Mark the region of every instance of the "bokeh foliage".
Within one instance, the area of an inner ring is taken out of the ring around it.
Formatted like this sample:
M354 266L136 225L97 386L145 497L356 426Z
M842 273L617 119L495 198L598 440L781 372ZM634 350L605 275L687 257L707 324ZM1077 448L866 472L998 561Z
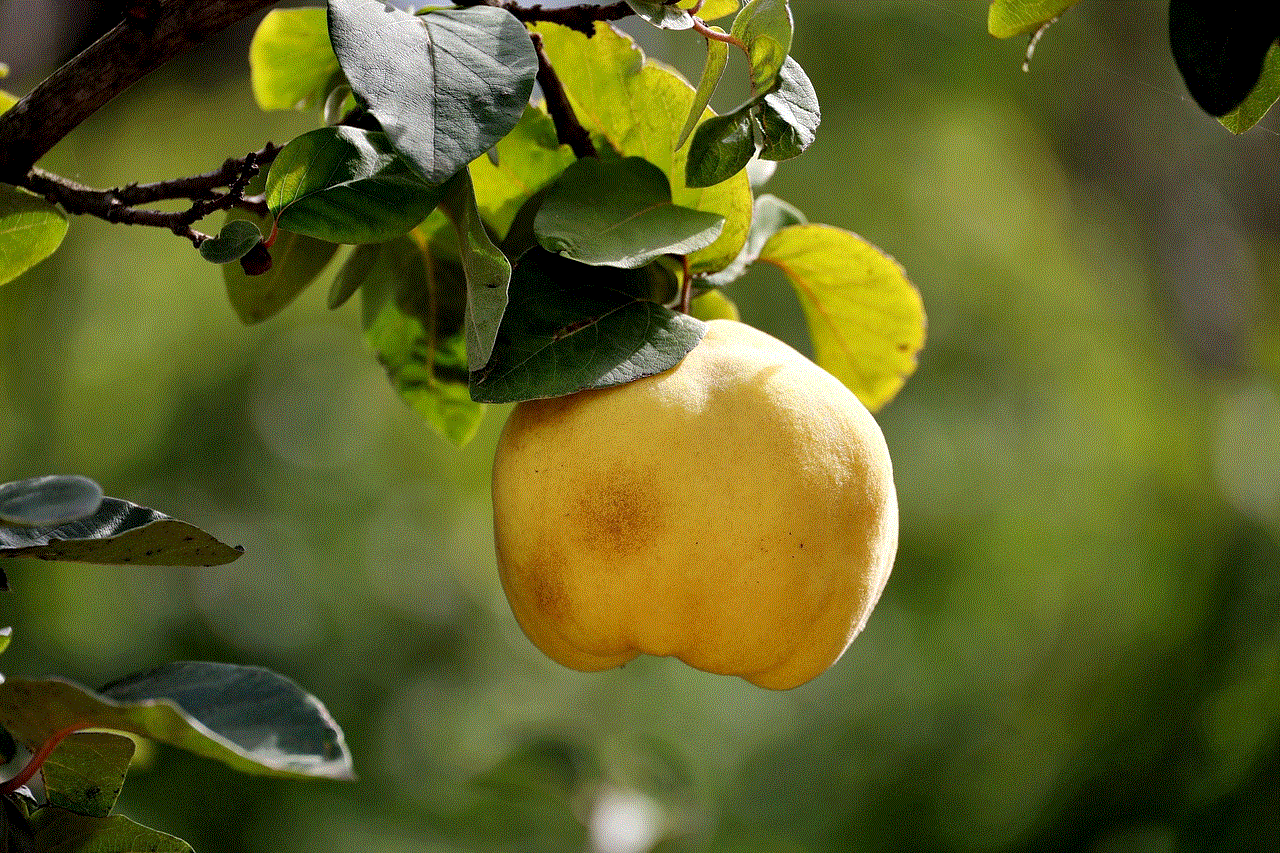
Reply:
M663 851L1276 850L1280 749L1280 327L1276 209L1280 148L1274 117L1237 139L1187 101L1166 47L1162 4L1081 2L1048 31L1024 75L1021 42L988 37L985 4L800 0L793 48L822 98L824 122L814 146L768 185L815 220L851 229L895 255L922 291L932 322L918 372L879 417L894 455L904 532L896 570L866 630L832 671L801 689L780 695L652 659L596 676L565 671L542 658L516 629L494 574L486 478L501 411L461 450L440 439L396 398L363 343L357 304L330 313L316 287L280 316L246 329L228 305L220 275L182 240L81 220L56 255L0 291L0 481L53 471L83 472L130 500L162 505L248 552L228 567L186 570L15 563L2 621L16 628L5 671L96 684L168 659L209 659L270 666L322 698L349 735L359 784L251 780L166 749L132 772L117 809L190 841L197 851L583 850L595 819L623 792L642 792L668 836ZM49 167L98 187L189 173L310 129L311 117L257 111L244 74L249 27L134 88L55 149ZM745 319L803 347L804 314L781 273L761 268L731 288ZM644 34L648 49L696 77L701 64L678 34ZM696 476L696 447L672 459Z

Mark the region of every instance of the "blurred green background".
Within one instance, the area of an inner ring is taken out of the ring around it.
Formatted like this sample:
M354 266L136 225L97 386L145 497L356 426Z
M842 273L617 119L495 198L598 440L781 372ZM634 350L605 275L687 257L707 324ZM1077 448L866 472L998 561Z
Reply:
M219 271L170 234L77 219L58 254L0 292L0 481L47 473L85 473L118 495L193 522L248 551L230 566L191 570L13 563L0 617L16 634L2 669L29 677L59 674L93 686L171 659L206 659L265 665L293 678L324 700L348 734L360 782L276 782L162 749L129 775L120 810L190 841L197 851L733 851L1278 851L1280 843L1280 116L1236 139L1191 103L1166 50L1164 3L1085 0L1045 34L1027 74L1020 70L1025 42L987 36L983 1L795 0L795 55L813 79L824 109L818 142L767 186L818 220L855 230L899 258L923 294L931 325L917 374L879 418L893 453L902 511L902 545L892 579L865 632L827 675L783 694L651 658L605 674L579 674L550 663L520 634L497 584L489 525L488 466L505 410L490 410L480 436L462 451L449 446L398 401L360 339L358 305L326 311L324 280L275 320L245 329L227 305ZM135 87L66 139L42 165L96 187L191 174L315 126L314 115L260 113L247 88L248 22ZM782 277L763 270L731 288L748 321L804 347L802 317ZM650 52L695 75L701 42L688 34L649 33L630 21ZM8 0L0 60L34 44L33 18L52 5ZM29 55L4 85L22 93L59 58Z

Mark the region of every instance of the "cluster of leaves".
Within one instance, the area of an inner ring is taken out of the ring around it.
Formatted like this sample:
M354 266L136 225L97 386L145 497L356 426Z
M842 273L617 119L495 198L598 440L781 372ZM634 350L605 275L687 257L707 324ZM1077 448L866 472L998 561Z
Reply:
M30 755L23 769L0 785L0 850L10 853L51 850L127 853L140 850L187 853L192 849L180 839L112 813L135 752L135 736L179 747L246 772L297 777L352 778L351 761L341 731L320 702L286 678L261 668L204 662L178 662L124 678L96 691L59 679L32 680L0 676L0 764L11 764L23 749ZM97 483L80 476L46 476L0 485L0 558L20 557L94 563L169 565L214 565L229 562L242 553L197 528L148 508L105 496ZM12 629L0 629L0 653L9 645ZM0 570L0 587L9 588Z
M1208 0L1170 0L1168 11L1170 50L1190 94L1199 106L1234 134L1243 133L1261 120L1280 95L1280 7L1272 3L1237 4ZM987 28L994 37L1003 38L1033 32L1033 42L1045 28L1079 0L991 0Z
M748 174L768 175L760 164L795 157L813 141L820 115L813 88L790 52L793 25L788 0L712 0L702 4L630 0L631 9L655 27L687 30L706 39L708 59L696 88L666 66L648 61L630 37L601 22L589 33L551 23L523 24L505 9L484 5L402 12L374 0L330 0L328 7L273 10L260 24L249 51L254 94L263 109L322 109L326 124L287 143L261 184L270 215L233 211L212 259L228 263L266 234L274 265L263 275L250 275L234 263L224 267L230 301L244 322L258 322L280 311L317 276L343 244L352 244L334 278L328 302L334 308L359 294L366 337L400 395L442 434L461 444L475 432L486 403L554 396L628 381L673 367L702 337L702 318L737 315L722 289L758 260L778 266L792 281L809 318L818 360L876 409L892 397L912 370L925 333L920 298L893 260L849 231L808 223L798 210L766 194L755 199ZM733 48L747 58L753 96L724 116L707 108ZM703 21L737 12L728 32ZM536 79L542 83L546 100L530 101ZM564 144L576 128L584 142Z

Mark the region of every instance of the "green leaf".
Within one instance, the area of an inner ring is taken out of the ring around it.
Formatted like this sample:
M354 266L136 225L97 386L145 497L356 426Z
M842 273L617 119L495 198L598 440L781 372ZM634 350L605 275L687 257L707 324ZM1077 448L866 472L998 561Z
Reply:
M9 645L12 639L12 626L8 626L0 629L0 653L3 653Z
M461 269L441 256L418 231L410 236L367 248L372 258L358 258L354 253L347 264L359 266L350 273L351 280L359 279L363 305L364 335L400 397L440 434L461 447L473 437L484 414L484 407L470 398L464 328L465 286Z
M709 21L728 16L737 12L740 5L738 0L706 0L699 5L698 0L678 0L676 7L692 10L693 7L698 6L697 16L704 21Z
M467 298L465 336L469 370L478 370L488 361L508 299L508 288L511 278L511 266L505 255L491 240L479 213L469 171L464 169L446 183L441 208L453 223L457 234L461 265L465 275Z
M1212 116L1222 116L1237 108L1256 86L1263 71L1264 63L1272 44L1280 33L1280 7L1273 3L1246 4L1206 3L1195 0L1170 0L1168 17L1170 49L1189 92L1200 107Z
M18 102L19 98L4 90L0 90L0 114L6 111Z
M104 817L111 813L122 786L134 753L135 743L130 737L109 732L75 732L64 739L42 766L41 771L48 800L51 805L87 816Z
M48 853L49 848L36 844L28 816L16 797L0 796L0 851L7 853Z
M617 385L671 368L700 340L706 329L701 321L651 301L654 278L647 270L629 270L613 267L591 267L536 248L523 255L512 277L510 306L502 324L492 358L483 370L471 376L471 396L483 402L507 402L563 395L585 389Z
M353 296L367 279L381 252L381 244L364 244L355 247L335 276L328 295L328 307L332 310L337 309Z
M496 234L505 237L521 207L532 197L552 183L576 158L569 146L559 144L552 119L541 109L530 106L512 131L495 145L497 163L486 157L477 158L469 167L480 212Z
M294 777L352 778L351 762L342 733L321 703L287 678L262 668L207 662L177 662L122 679L95 692L63 680L9 679L0 685L0 722L31 750L37 748L53 734L74 725L138 734L223 763L243 772Z
M330 44L325 9L315 8L276 9L265 14L254 35L248 51L252 87L257 104L264 110L297 110L309 108L323 101L340 73L339 64Z
M706 39L707 54L700 80L684 126L681 130L674 145L677 149L683 146L704 114L727 65L730 46L726 42L712 39ZM714 26L715 31L723 33L722 29Z
M1059 15L1079 0L992 0L988 12L988 30L991 35L1001 39L1035 30Z
M323 270L338 249L337 244L277 228L275 241L270 251L273 262L270 270L259 275L248 275L239 264L227 264L222 267L228 298L239 319L247 325L256 324L276 315L294 300ZM247 211L237 210L230 214L232 218L245 218L269 229L272 221L270 217L256 217Z
M1218 118L1221 124L1233 133L1240 134L1251 128L1261 119L1280 96L1280 44L1273 43L1267 52L1260 78L1248 96L1230 112Z
M661 0L625 0L637 15L655 27L674 30L684 30L693 27L693 17L687 10L667 4Z
M538 60L524 25L503 9L485 6L430 11L420 15L404 13L378 0L329 0L329 26L334 49L352 88L377 118L393 144L428 183L438 186L490 148L516 125L530 99Z
M108 497L103 499L97 511L88 517L55 526L33 527L0 525L0 557L17 557L103 564L127 564L181 566L210 566L228 563L240 556L243 550L226 545L198 528L153 510L122 500Z
M34 527L50 527L88 517L97 512L103 500L102 488L95 482L80 475L48 475L0 484L0 524Z
M199 249L201 255L204 259L217 264L227 264L238 260L262 242L262 234L257 225L246 219L233 219L227 222L216 237L211 237L201 242Z
M44 806L32 814L35 848L46 853L193 853L191 846L178 838L141 825L121 815L105 817L86 816L52 806Z
M281 228L333 243L364 243L381 242L406 233L420 223L434 209L442 193L441 188L425 185L393 148L385 134L344 126L318 128L293 140L280 151L272 165L266 183L267 202Z
M673 204L667 178L660 169L639 157L630 157L611 162L587 157L570 166L548 192L534 221L534 230L543 248L587 264L639 268L663 254L685 255L711 244L725 226L723 216Z
M689 187L713 187L741 174L757 151L756 124L752 113L753 105L748 104L729 114L705 119L697 128L689 145L686 182Z
M776 161L797 157L813 143L820 120L820 109L815 89L798 62L787 56L779 73L775 88L762 98L762 113L763 141L759 155L761 159Z
M690 314L696 318L705 322L716 319L723 319L740 320L740 313L735 303L719 289L713 289L700 294L692 299L690 305Z
M772 88L779 72L790 51L793 32L793 23L788 0L750 0L735 17L730 33L746 45L753 91L762 92Z
M764 244L759 259L778 266L793 283L806 316L814 346L816 362L847 385L869 409L875 411L892 399L915 368L917 354L924 344L925 316L920 296L895 260L853 233L826 225L810 224L783 227Z
M67 230L67 221L64 214L44 199L10 185L0 183L0 285L9 282L54 252L60 244Z
M800 210L771 194L763 194L755 200L751 231L747 241L738 257L725 269L703 279L704 283L717 287L722 287L740 278L758 258L761 250L769 239L782 228L792 225L806 224L808 220Z
M691 109L694 93L690 84L663 65L648 62L632 40L607 25L599 24L593 37L550 24L539 24L534 28L542 35L546 52L566 88L577 115L597 140L598 147L608 146L621 155L641 157L658 167L667 175L674 204L724 216L726 225L715 243L688 256L694 273L715 271L724 267L738 254L749 228L752 196L746 175L737 175L713 187L687 187L685 175L686 150L673 147ZM579 101L577 93L591 93L590 102Z

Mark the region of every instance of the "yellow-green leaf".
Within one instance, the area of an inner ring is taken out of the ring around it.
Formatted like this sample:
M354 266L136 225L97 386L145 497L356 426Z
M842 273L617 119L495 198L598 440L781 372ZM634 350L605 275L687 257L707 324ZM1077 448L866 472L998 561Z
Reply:
M719 289L713 289L695 297L691 301L689 313L696 318L705 321L716 319L723 319L740 320L740 313L735 303Z
M1244 101L1230 112L1219 118L1220 123L1233 133L1240 134L1251 128L1261 119L1280 96L1280 44L1273 43L1267 52L1260 78Z
M12 94L4 90L0 90L0 113L3 113L16 104L19 99Z
M545 49L568 93L576 115L600 145L610 146L621 155L642 157L667 174L675 204L724 216L726 222L720 237L709 246L688 256L694 272L714 272L728 265L738 254L750 227L752 197L749 182L744 172L708 188L688 188L684 177L687 146L672 150L694 101L694 89L688 82L665 66L647 61L634 40L605 24L598 24L593 38L557 25L541 24L535 28L542 35Z
M916 367L917 354L924 345L926 321L921 297L896 260L852 232L822 224L799 224L780 229L765 243L759 259L779 267L793 284L808 321L817 363L843 381L871 411L877 411L893 398Z
M696 15L704 21L712 21L736 13L740 5L739 0L704 0ZM698 0L678 0L677 7L685 9L691 9L697 4Z
M0 285L9 282L54 252L60 244L67 230L67 218L53 205L44 199L13 186L0 184Z
M478 206L486 222L499 236L505 236L521 206L532 196L550 184L576 159L569 146L560 144L551 118L541 109L529 106L510 133L496 144L493 157L478 157L469 166Z
M998 38L1005 38L1032 31L1060 14L1079 0L992 0L988 13L988 32Z
M325 8L272 9L261 21L250 44L249 55L252 88L258 104L263 110L286 110L307 108L323 101L333 80L339 72L339 64L330 44Z

